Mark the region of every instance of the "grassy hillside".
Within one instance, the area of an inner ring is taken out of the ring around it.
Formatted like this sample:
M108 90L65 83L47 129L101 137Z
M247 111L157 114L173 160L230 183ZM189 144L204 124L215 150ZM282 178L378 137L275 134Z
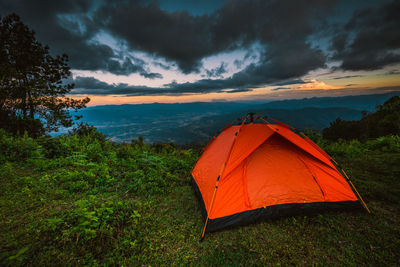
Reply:
M91 130L57 138L13 138L0 131L0 185L2 189L0 196L0 262L5 265L105 265L184 265L306 265L398 265L400 256L400 138L396 136L381 138L363 143L357 141L329 143L317 136L313 137L343 165L371 209L372 214L346 212L287 218L223 231L207 235L205 241L200 244L199 239L203 224L198 203L189 184L190 171L199 156L199 151L189 149L183 150L167 144L147 145L139 141L131 144L115 144L105 140L103 136Z

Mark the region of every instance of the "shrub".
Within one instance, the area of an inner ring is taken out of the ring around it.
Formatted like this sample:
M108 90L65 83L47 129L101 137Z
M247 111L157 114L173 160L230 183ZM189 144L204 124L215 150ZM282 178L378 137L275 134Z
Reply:
M41 232L52 232L60 237L56 239L64 242L71 241L84 243L86 241L95 239L103 245L102 239L116 235L121 232L121 227L125 224L131 224L136 225L139 221L141 216L136 207L133 203L124 201L109 201L101 202L93 196L86 199L79 200L74 203L73 209L67 210L46 219L41 227Z
M393 135L389 135L389 136L380 137L372 140L367 141L365 144L368 149L376 151L387 152L400 152L400 136Z
M4 130L0 129L0 156L2 160L17 161L24 161L29 158L41 158L41 146L37 143L35 139L29 137L27 133L20 137L13 137L8 135Z
M49 136L41 136L41 137L37 139L38 143L41 145L42 149L42 154L47 158L51 158L49 159L56 158L66 156L70 154L72 152L70 148L65 143L64 144L60 138L53 138Z
M86 136L84 137L88 137L92 140L97 140L103 143L106 141L106 136L98 131L96 127L86 124L88 123L83 123L81 122L69 132L69 135L75 135L81 137Z
M14 166L13 165L11 162L6 161L5 163L4 161L4 163L0 165L0 177L10 177L13 173Z
M325 151L329 154L333 156L350 157L356 156L369 150L362 144L362 143L357 140L346 141L341 139L340 138L338 142L331 143L325 146Z

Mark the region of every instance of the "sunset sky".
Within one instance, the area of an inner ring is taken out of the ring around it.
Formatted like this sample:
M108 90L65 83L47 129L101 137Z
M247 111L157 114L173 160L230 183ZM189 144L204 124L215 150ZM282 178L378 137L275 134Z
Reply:
M0 16L15 12L30 27L35 30L37 38L42 44L49 45L52 54L68 53L72 72L71 82L75 83L74 97L90 96L92 105L135 103L212 101L268 100L309 97L380 93L400 90L400 1L353 0L333 1L310 0L278 1L255 0L243 1L234 0L224 1L176 0L154 1L102 1L0 0Z

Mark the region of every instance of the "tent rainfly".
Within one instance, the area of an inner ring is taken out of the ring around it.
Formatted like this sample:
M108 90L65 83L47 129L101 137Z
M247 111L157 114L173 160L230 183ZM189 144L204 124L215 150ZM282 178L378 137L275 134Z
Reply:
M275 120L273 124L268 122L271 118L249 112L239 125L227 125L218 136L213 138L205 148L202 155L196 164L192 172L192 184L201 204L202 211L205 222L201 238L202 241L206 232L211 232L232 226L249 224L261 220L328 210L358 209L363 206L369 212L368 208L346 174L329 155L303 134L298 132L291 127ZM254 123L261 119L261 123Z

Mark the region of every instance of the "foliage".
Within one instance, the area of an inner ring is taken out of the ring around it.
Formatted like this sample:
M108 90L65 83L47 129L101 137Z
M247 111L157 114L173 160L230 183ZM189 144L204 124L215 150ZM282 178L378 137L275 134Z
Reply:
M0 127L16 134L23 134L25 130L32 136L38 136L43 135L44 130L49 131L57 130L59 126L70 127L73 122L69 110L83 108L89 102L89 98L78 100L65 97L73 88L73 84L66 83L66 79L71 76L67 55L51 57L48 46L44 46L36 40L34 31L30 30L20 19L16 14L10 14L0 20Z
M330 127L323 130L323 137L329 140L336 140L341 139L350 140L355 139L364 140L392 134L399 135L400 133L400 96L394 96L385 102L383 105L379 105L376 112L371 114L364 114L364 117L359 121L344 121L339 118L330 124Z
M69 132L70 135L84 136L99 140L100 142L104 143L106 139L106 136L97 130L96 127L89 125L86 123L81 122Z
M348 141L341 139L338 142L326 143L322 146L327 153L331 155L343 157L354 157L369 153L379 153L381 152L400 153L400 137L391 135L387 136L381 137L363 142L356 140L352 140Z
M400 176L400 136L386 136L364 142L343 140L332 142L325 140L317 133L308 131L304 132L343 165L372 211L372 214L346 212L321 214L317 216L301 216L236 228L207 235L205 241L200 243L199 238L203 223L199 206L189 182L190 170L200 154L194 150L177 148L174 144L160 144L147 145L141 140L130 143L114 144L90 126L82 125L64 136L32 138L27 135L15 137L0 129L0 183L2 190L0 197L0 262L4 265L66 266L73 265L234 265L396 265L399 257L400 235L400 188L398 180Z
M16 137L10 136L7 132L0 128L0 152L1 150L0 158L0 162L9 161L15 161L13 162L24 161L30 158L38 158L42 156L40 152L41 148L39 144L38 144L36 140L28 136L27 132L21 137Z

